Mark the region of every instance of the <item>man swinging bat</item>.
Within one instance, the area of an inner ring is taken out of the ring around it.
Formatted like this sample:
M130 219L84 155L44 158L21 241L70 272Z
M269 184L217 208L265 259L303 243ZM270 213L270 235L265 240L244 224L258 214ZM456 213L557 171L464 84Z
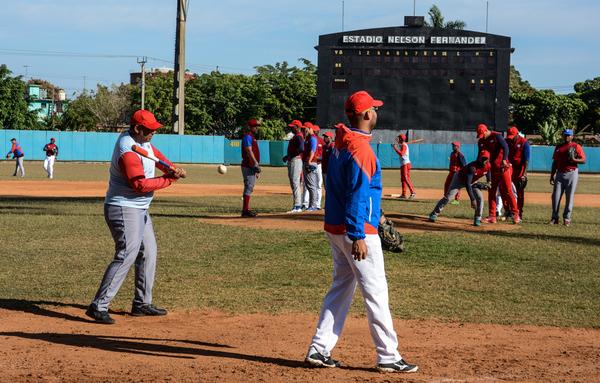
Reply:
M135 293L131 313L135 316L147 316L166 315L167 311L152 304L152 291L155 275L157 248L152 222L148 209L152 200L154 191L167 187L180 178L185 178L186 174L185 170L176 167L157 150L150 142L156 130L162 126L151 112L144 110L138 110L132 116L129 130L121 134L116 142L111 161L109 186L104 203L104 216L115 243L115 253L114 258L107 268L95 297L85 314L97 322L105 324L114 324L113 320L108 313L108 306L119 290L131 266L135 263ZM155 178L156 166L165 174Z

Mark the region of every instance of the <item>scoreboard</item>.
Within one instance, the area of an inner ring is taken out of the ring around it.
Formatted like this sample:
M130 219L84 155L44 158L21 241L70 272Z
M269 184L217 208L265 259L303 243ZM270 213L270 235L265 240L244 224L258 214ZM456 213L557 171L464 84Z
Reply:
M415 129L427 131L474 131L478 123L484 123L499 130L506 130L508 122L508 98L511 43L509 37L462 30L452 30L420 26L416 27L405 26L352 31L319 36L318 52L317 124L328 127L339 121L346 121L343 109L344 102L348 95L358 90L366 90L375 97L384 101L384 106L378 117L378 129L400 130Z

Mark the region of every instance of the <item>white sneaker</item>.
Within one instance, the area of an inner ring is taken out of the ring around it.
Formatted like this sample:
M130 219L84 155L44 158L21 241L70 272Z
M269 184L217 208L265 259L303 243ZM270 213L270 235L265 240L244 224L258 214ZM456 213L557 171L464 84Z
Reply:
M286 213L291 214L301 213L303 212L302 208L301 208L296 207Z

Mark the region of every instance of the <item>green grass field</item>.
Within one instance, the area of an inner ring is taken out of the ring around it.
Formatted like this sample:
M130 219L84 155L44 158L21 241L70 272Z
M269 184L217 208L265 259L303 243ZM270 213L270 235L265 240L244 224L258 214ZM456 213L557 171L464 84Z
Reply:
M518 230L480 233L427 233L406 235L408 252L401 254L386 253L386 264L392 309L396 317L490 323L513 323L600 328L600 208L575 207L573 227L547 226L549 206L527 207L527 222ZM159 247L155 303L174 309L218 309L235 313L256 312L317 312L330 282L332 267L328 247L323 234L282 230L261 230L199 223L198 217L227 213L239 214L240 197L172 198L156 198L151 209ZM93 296L106 266L112 257L113 243L103 219L102 198L0 198L0 298L87 304ZM106 180L106 164L58 164L57 179ZM205 183L239 183L240 177L238 167L231 167L227 176L219 176L211 166L190 166L190 178L184 182ZM385 200L383 206L386 211L427 214L435 201L404 202ZM289 197L254 197L253 206L262 212L287 210ZM443 172L413 172L417 187L439 187ZM133 289L131 275L111 307L128 310ZM260 183L286 184L284 170L267 168ZM578 192L599 193L600 177L583 177ZM470 218L471 212L464 204L444 211L448 217ZM547 174L533 177L532 190L548 191ZM29 179L43 178L40 163L29 163ZM386 171L383 179L386 186L398 185L397 171ZM357 292L353 313L363 313L360 296ZM6 167L2 164L0 182L6 179Z

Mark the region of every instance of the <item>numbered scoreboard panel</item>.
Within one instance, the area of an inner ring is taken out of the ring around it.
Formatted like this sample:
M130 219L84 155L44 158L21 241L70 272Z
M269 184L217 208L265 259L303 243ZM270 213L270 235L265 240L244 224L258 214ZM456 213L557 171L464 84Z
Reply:
M383 129L404 130L408 129L473 131L478 123L485 123L500 130L505 130L508 122L508 77L510 52L506 47L482 46L428 46L424 43L417 46L388 46L384 43L358 46L339 44L339 37L336 44L327 46L321 38L319 47L318 84L318 123L324 126L340 121L344 121L343 104L348 95L358 90L367 90L375 97L383 100L385 104L378 117L378 127ZM389 31L384 29L373 32L380 35L392 33L398 34L399 30ZM426 28L430 35L436 29ZM414 33L414 29L401 31ZM495 40L488 38L487 43Z

